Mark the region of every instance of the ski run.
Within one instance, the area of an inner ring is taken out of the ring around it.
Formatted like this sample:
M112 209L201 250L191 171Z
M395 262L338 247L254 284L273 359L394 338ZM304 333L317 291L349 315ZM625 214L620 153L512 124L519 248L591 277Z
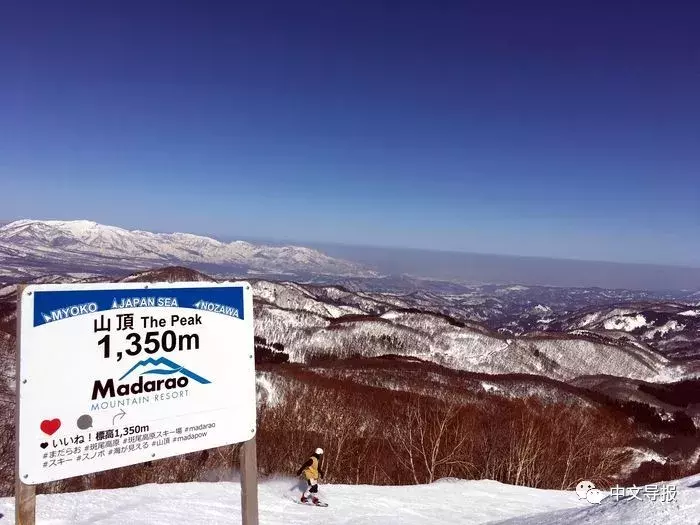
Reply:
M398 486L340 485L321 485L320 498L329 504L326 508L300 504L294 501L299 495L297 481L291 478L261 479L258 490L260 525L290 525L316 523L326 525L447 525L455 524L566 525L592 524L601 525L700 525L700 474L692 477L636 489L625 499L607 498L596 504L580 498L575 491L544 490L508 485L489 480L472 481L447 479L426 485ZM193 525L241 524L240 485L235 481L210 483L150 484L129 488L43 495L37 495L37 525L170 525L174 523ZM14 499L0 497L0 525L14 523ZM676 491L669 502L653 496L663 485L675 487Z

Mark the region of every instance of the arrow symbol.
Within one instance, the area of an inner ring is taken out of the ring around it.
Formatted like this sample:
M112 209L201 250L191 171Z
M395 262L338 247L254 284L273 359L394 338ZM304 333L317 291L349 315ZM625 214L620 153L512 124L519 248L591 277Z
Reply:
M115 419L118 418L123 418L126 414L122 408L119 413L116 414L113 418L113 424L115 423Z

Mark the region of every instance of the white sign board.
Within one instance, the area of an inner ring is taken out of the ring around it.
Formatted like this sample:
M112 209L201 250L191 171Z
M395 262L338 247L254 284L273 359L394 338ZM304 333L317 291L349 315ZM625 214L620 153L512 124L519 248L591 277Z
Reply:
M37 484L246 441L254 437L256 429L256 406L252 291L247 283L109 283L28 285L21 298L19 393L19 477L26 484Z

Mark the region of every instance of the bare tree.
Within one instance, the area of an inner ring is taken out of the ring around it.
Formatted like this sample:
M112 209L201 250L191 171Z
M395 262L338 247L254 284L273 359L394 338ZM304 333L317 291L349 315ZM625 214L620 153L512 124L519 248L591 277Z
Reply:
M422 398L416 398L415 402L407 407L403 413L403 417L393 421L390 427L389 445L396 459L409 473L415 484L433 482L441 472L463 472L474 467L472 463L466 459L465 448L469 435L460 419L461 411L456 405L439 403L433 400L430 407Z

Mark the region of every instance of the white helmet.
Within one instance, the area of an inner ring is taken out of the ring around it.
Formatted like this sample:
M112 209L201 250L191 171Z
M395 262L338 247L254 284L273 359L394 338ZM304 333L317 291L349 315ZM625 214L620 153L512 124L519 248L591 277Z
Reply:
M324 453L323 449L321 448L317 448L315 451L316 454L321 455Z

